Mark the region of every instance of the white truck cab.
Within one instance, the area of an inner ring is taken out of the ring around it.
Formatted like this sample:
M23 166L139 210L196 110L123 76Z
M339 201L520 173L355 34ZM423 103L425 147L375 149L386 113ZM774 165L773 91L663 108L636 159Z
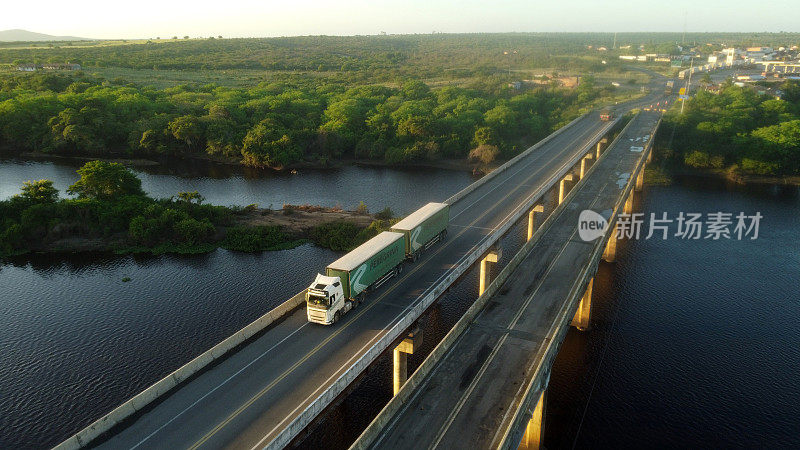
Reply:
M327 325L335 323L341 316L352 308L353 303L345 298L343 288L339 277L333 277L317 274L315 280L309 287L306 294L307 306L307 317L310 322Z

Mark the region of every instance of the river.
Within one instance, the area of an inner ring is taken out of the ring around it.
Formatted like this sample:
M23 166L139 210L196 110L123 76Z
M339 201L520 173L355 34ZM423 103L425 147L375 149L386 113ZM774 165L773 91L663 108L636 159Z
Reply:
M596 280L592 330L583 334L571 329L554 368L549 391L545 443L548 448L597 447L640 447L657 442L669 448L689 445L754 447L798 442L800 391L796 382L800 358L799 307L800 199L797 188L745 187L683 178L671 186L647 186L640 205L643 212L762 212L761 236L755 241L721 241L643 240L622 244L617 264L602 263ZM313 274L338 255L333 252L307 244L288 251L247 254L220 250L197 256L120 257L100 254L64 257L37 256L18 258L0 265L0 345L0 448L38 448L51 446L260 315L306 285L306 277L285 277L284 267L291 264L294 272ZM213 204L258 204L307 203L351 207L363 200L372 211L387 206L404 215L425 202L444 199L472 181L468 173L434 170L400 170L356 167L325 171L305 170L296 175L255 173L236 168L203 165L190 168L149 168L137 172L148 194L167 197L181 190L198 190ZM313 447L332 429L343 447L358 434L391 395L391 358L383 358L302 446ZM409 358L409 370L414 368L475 298L476 270L471 271L428 314L423 351ZM76 180L75 164L0 160L0 199L14 194L25 179L51 178L61 190ZM504 254L512 255L524 238L524 228L518 225L503 241ZM170 175L175 170L192 176Z

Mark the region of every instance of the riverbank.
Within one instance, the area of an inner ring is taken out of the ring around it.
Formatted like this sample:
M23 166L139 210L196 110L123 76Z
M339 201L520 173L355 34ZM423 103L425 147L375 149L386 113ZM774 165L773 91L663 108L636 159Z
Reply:
M792 186L800 186L800 176L767 176L743 173L735 166L717 169L711 168L702 169L685 166L677 166L657 160L645 169L645 173L644 182L649 185L669 185L673 183L675 177L692 177L703 178L726 181L741 185L756 184L766 184Z
M395 168L405 169L424 168L486 174L503 164L506 160L498 160L486 165L475 163L466 158L461 158L394 163L378 160L347 158L328 163L310 162L299 162L283 168L262 168L246 166L242 164L240 159L227 157L206 155L175 155L168 158L129 158L123 151L117 156L90 157L84 156L55 154L42 152L15 152L9 149L0 150L0 157L15 158L21 161L29 161L70 162L83 163L95 160L120 163L129 167L137 168L167 166L176 160L192 163L198 162L231 167L239 167L251 170L260 170L272 173L294 173L306 169L317 170L338 169L349 166Z
M385 220L385 215L306 205L286 205L280 210L253 207L237 208L223 208L229 216L224 225L217 223L205 240L173 239L166 242L154 242L150 245L134 237L133 229L108 233L96 233L89 227L82 227L75 223L66 221L55 225L37 240L28 240L24 247L5 252L0 248L0 256L17 256L30 253L43 254L71 254L89 252L112 252L116 254L197 254L210 252L218 248L246 252L273 251L291 249L308 242L324 248L340 251L355 246L388 227L390 220ZM337 245L332 242L345 242Z

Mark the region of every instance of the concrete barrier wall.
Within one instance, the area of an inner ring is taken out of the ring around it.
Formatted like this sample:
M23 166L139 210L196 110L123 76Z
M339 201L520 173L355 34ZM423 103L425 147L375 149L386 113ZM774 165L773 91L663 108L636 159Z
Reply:
M537 357L533 376L523 392L522 397L519 401L510 420L505 425L506 429L502 430L500 442L496 444L496 448L512 450L518 448L526 425L529 420L538 401L539 393L546 388L549 381L550 369L573 318L588 282L594 275L608 241L612 234L616 232L614 226L617 215L623 208L628 196L634 187L638 173L644 169L648 154L652 151L655 133L654 131L631 174L630 178L614 206L608 229L605 236L596 243L590 258L575 281L557 317L547 334L549 339L547 347ZM657 130L661 122L660 118L653 130Z
M484 293L468 309L455 325L425 359L400 390L381 411L362 433L350 449L355 450L367 449L375 440L389 422L413 394L415 390L424 380L430 372L443 358L484 307L488 301L500 288L510 275L528 255L533 247L537 244L542 235L547 232L555 219L568 204L582 183L593 171L597 164L597 160L587 171L585 175L569 192L562 203L556 207L553 211L537 229L529 241L524 244L520 250L489 285ZM601 159L606 155L602 152Z
M578 121L590 114L587 113L578 117L541 140L518 155L509 160L491 172L463 189L446 200L444 202L451 205L453 204L468 194L484 184L513 165L521 159L525 157L570 127Z
M305 289L205 352L196 357L181 367L162 379L55 447L59 450L67 450L78 449L86 446L99 436L108 431L113 427L147 406L155 400L173 389L182 382L203 369L213 362L227 355L228 352L267 327L302 304L305 300Z

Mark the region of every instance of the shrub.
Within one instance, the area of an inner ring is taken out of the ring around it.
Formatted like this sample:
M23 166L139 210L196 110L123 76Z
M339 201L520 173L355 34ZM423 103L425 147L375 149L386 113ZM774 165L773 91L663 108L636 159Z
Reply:
M381 211L375 214L375 218L381 220L390 220L394 217L394 213L388 206Z
M200 221L190 218L189 218L178 221L174 226L174 231L180 241L190 245L195 245L207 242L216 230L215 228L207 218Z
M706 168L710 167L710 157L708 153L700 151L694 151L684 156L684 163L688 166L696 168Z
M311 237L315 244L336 251L348 251L359 245L358 238L360 230L355 224L348 222L332 222L315 227L311 233Z
M290 242L279 226L261 226L249 228L241 226L236 226L227 230L226 237L221 246L230 250L249 252L268 250L275 250L293 247L298 241Z
M741 167L742 171L760 175L772 175L778 172L779 168L779 163L775 162L768 162L747 158L743 158L741 162Z
M470 161L477 162L487 165L494 161L499 154L499 150L497 146L486 144L482 144L475 148L470 151L469 156Z

